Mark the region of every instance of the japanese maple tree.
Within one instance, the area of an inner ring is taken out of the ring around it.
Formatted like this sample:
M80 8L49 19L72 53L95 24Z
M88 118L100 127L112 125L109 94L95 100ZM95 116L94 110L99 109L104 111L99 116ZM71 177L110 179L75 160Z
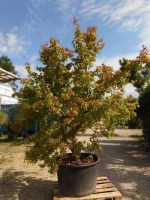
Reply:
M97 34L97 29L94 25L87 28L86 32L83 32L79 26L77 21L75 18L74 23L75 30L73 42L73 50L64 47L60 45L59 40L51 38L47 44L43 45L40 51L40 60L43 65L41 67L37 67L37 71L33 73L29 64L25 65L28 72L28 77L22 80L24 85L18 96L21 97L21 115L22 123L27 126L37 123L39 126L38 132L27 138L26 142L33 144L26 151L26 159L34 163L40 161L41 166L48 166L52 172L56 171L62 159L66 153L70 151L74 156L78 157L82 151L95 151L99 149L99 142L97 138L101 133L108 137L112 135L116 126L124 124L129 118L133 116L137 103L130 97L125 99L124 91L123 89L125 84L128 83L130 74L133 68L133 65L128 65L123 71L121 70L114 71L113 67L107 66L103 64L95 67L94 64L97 54L103 49L104 45L102 38L99 41ZM82 142L77 139L77 135L81 133L83 134L87 128L92 128L94 130L89 142ZM134 62L144 62L138 56Z

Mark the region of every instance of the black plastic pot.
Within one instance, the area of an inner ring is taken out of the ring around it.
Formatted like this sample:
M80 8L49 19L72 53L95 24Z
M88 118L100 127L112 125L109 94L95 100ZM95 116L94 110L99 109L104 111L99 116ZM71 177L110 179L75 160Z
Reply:
M92 154L82 153L82 155L87 156L92 155L94 159L94 162L89 164L76 165L70 164L72 165L64 164L60 165L59 169L57 173L58 177L58 182L60 194L65 196L74 197L79 197L88 195L94 192L96 187L96 182L98 174L98 166L99 160L98 156Z

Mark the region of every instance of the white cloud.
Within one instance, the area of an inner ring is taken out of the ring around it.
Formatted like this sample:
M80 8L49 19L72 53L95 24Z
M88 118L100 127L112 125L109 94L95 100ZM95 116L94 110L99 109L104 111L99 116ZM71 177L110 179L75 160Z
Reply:
M9 53L15 55L23 53L25 51L24 48L25 50L25 45L27 45L27 41L25 41L25 39L23 37L19 36L19 35L16 30L17 30L16 27L15 28L10 31L11 32L6 33L0 32L0 53Z
M30 0L30 2L28 6L28 16L29 20L25 22L24 26L27 31L28 29L28 32L36 32L36 34L40 35L40 37L46 36L45 35L53 32L53 28L52 28L54 21L53 16L52 16L55 9L57 9L56 5L54 8L55 2L56 1L50 0Z
M25 68L25 66L17 65L16 64L15 69L18 73L21 78L22 76L22 78L27 76L27 72Z
M15 65L15 68L18 73L20 77L24 78L27 77L28 74L25 68L25 64L24 66L20 65ZM30 64L31 68L32 71L36 71L36 64L38 60L38 56L37 55L33 55L27 62Z
M41 37L40 38L45 40L45 36L52 36L56 37L56 35L60 34L65 35L68 30L68 23L70 26L70 21L72 21L74 16L76 16L76 15L78 8L78 1L74 0L54 0L56 1L50 0L30 0L30 3L28 7L28 11L29 15L28 16L29 20L25 22L24 27L26 28L23 28L29 31L27 32L32 32L37 34ZM57 18L57 23L55 19L55 18Z
M91 0L83 0L81 6L80 12L83 16L90 17L95 17L93 16L99 17L104 21L110 25L116 24L120 24L123 29L132 30L137 31L138 33L139 38L141 41L139 45L144 44L149 47L150 47L150 28L149 30L150 24L150 0L121 0L123 1L118 0L102 1L99 4L99 1Z
M34 67L35 67L36 63L38 60L39 56L37 55L33 55L29 60L29 64Z
M72 19L77 15L79 6L80 3L78 1L72 0L59 0L55 1L57 2L58 9L60 10L63 18L64 18L65 22L70 23L70 20L74 20Z
M131 84L127 84L124 89L125 91L125 95L127 96L131 95L137 98L139 95L137 91L136 93L136 88Z
M141 26L141 30L139 36L141 40L141 43L139 44L140 48L143 44L146 45L150 50L150 13L149 16L145 17L145 22L142 23L144 24L142 28Z
M72 6L73 0L67 1L69 0L57 0L59 5L59 8L64 11L64 10L68 10L66 9L70 8L71 4Z
M103 20L107 24L112 26L115 24L119 24L119 30L127 30L136 31L135 33L139 38L139 45L137 46L138 50L140 45L144 44L150 48L150 28L149 30L150 24L150 0L108 0L110 1L103 0L97 1L99 0L81 0L83 1L75 0L55 0L57 1L49 0L30 0L29 12L30 20L26 24L26 28L30 31L38 32L42 35L50 32L50 27L53 27L54 20L53 22L52 18L52 12L54 8L58 11L58 16L61 12L61 16L65 22L65 23L72 20L74 16L86 17L95 17ZM53 28L51 30L51 35L53 32Z
M140 25L142 20L140 19L129 19L125 21L122 23L123 28L128 28L130 30L134 30L138 29L138 28Z
M137 54L137 52L132 52L134 53L121 54L117 56L111 57L104 57L100 58L100 57L97 58L95 64L94 62L94 66L99 66L103 63L107 65L111 66L116 70L118 70L120 66L119 61L120 59L124 58L128 59L132 59L136 58Z

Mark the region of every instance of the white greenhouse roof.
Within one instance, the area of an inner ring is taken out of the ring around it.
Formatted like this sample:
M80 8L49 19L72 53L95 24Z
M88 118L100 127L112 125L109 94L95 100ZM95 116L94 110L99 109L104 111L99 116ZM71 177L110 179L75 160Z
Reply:
M6 82L14 80L18 80L21 79L17 76L13 74L12 73L5 70L1 68L0 69L0 82Z

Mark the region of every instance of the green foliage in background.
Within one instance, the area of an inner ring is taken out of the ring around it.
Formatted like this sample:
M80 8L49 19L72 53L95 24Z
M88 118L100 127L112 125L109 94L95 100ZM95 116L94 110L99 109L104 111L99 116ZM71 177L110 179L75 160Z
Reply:
M0 111L0 125L5 124L7 123L8 117L7 113L3 111Z
M120 60L121 68L122 71L126 70L126 69L131 62L135 67L132 71L130 75L129 81L135 86L137 91L139 94L139 108L135 111L137 112L137 116L136 120L140 121L141 120L142 120L143 130L145 141L147 143L150 145L150 56L147 48L145 47L143 47L143 49L140 54L139 57L139 58L144 61L140 63L133 62L129 60L125 59Z
M18 74L17 73L13 64L11 60L11 59L6 56L2 55L1 57L0 55L0 68L1 68L14 74Z

